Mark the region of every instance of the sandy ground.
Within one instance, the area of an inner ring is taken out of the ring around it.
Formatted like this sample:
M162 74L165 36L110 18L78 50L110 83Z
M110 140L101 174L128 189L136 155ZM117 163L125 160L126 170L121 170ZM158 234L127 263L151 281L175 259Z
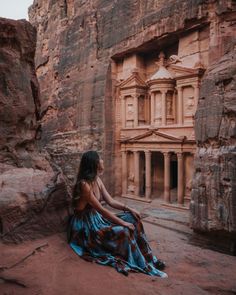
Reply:
M68 295L73 294L88 295L92 294L101 295L132 294L163 295L202 295L206 294L223 295L229 295L236 294L236 257L205 249L190 244L188 236L183 233L168 229L161 226L152 224L144 221L144 226L151 246L155 254L167 263L166 271L169 277L167 279L163 279L142 274L131 273L128 277L118 273L115 269L82 260L70 249L66 242L65 234L59 234L42 239L28 242L18 245L8 245L0 244L0 294L10 295L15 294L26 294L34 295L38 294L53 295ZM19 262L23 258L32 253L34 253L24 260ZM7 282L6 279L12 279L17 281ZM26 286L18 285L17 282ZM9 269L3 268L5 267L12 267Z

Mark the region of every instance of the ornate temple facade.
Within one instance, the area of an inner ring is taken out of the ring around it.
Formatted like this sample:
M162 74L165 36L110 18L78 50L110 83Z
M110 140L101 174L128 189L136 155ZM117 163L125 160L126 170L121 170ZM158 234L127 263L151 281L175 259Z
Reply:
M198 56L194 61L193 56L191 62L184 63L178 55L173 54L166 57L160 50L157 62L153 62L151 67L149 61L135 54L123 59L122 63L116 62L116 75L122 77L116 88L116 112L117 146L121 154L119 158L121 170L122 197L132 198L149 202L154 199L159 198L165 203L172 203L183 206L188 206L190 200L191 182L193 171L193 162L196 146L194 132L194 117L199 97L199 88L204 69ZM129 74L128 68L132 68Z

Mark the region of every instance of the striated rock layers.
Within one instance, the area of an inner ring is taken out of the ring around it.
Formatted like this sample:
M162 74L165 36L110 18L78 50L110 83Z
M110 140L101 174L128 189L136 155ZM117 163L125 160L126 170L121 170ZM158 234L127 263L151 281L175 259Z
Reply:
M13 241L17 242L42 236L56 231L63 230L64 219L67 214L68 201L65 183L62 178L62 174L53 170L44 155L40 154L37 144L37 137L40 131L40 126L38 122L40 115L40 105L38 85L34 65L34 59L36 39L36 33L33 27L26 21L16 21L0 18L0 174L0 236L3 241Z
M35 0L30 10L30 20L37 30L36 66L41 92L40 100L42 117L41 144L50 154L54 162L62 167L69 179L73 180L80 156L84 150L95 148L103 155L107 169L104 179L113 194L119 195L121 191L120 179L115 179L114 171L120 168L120 155L116 155L119 144L115 139L116 125L115 110L116 84L122 81L116 81L114 71L120 71L117 60L134 53L147 56L152 55L158 56L159 52L165 49L171 54L175 54L175 47L179 39L189 33L202 30L201 34L196 34L194 38L206 38L205 34L209 34L209 43L199 42L199 44L209 44L208 48L200 48L195 52L196 39L185 46L194 55L203 54L208 63L203 65L206 70L201 88L201 96L196 117L196 135L198 147L196 154L195 172L193 183L191 210L192 227L201 231L224 230L231 233L235 232L236 201L235 190L235 142L234 59L232 59L234 49L235 15L235 2L230 0L217 1L207 0L154 1L100 0L69 0L65 1L43 0Z
M236 29L236 11L229 10L227 6L216 6L217 22L211 25L213 35L209 53L213 60L207 71L201 87L199 104L195 117L195 129L197 144L198 146L195 161L195 172L193 180L191 208L191 217L192 227L197 231L221 232L229 233L236 244Z

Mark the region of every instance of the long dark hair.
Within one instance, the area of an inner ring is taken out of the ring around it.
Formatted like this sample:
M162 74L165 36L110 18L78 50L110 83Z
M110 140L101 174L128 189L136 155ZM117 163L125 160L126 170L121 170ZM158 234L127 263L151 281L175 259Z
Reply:
M73 205L75 202L77 198L78 200L80 193L80 185L82 180L86 181L90 183L96 179L97 173L100 157L96 151L86 151L82 156L80 163L78 174L76 180L76 181L73 192Z

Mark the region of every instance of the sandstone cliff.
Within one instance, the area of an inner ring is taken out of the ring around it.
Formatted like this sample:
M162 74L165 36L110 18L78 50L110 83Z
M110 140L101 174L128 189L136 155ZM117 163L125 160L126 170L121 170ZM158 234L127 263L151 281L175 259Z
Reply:
M199 103L195 118L195 127L196 139L198 145L195 162L195 172L193 182L191 209L191 215L192 225L194 229L202 231L208 231L229 232L235 240L236 224L236 116L236 38L235 27L236 11L230 10L229 7L216 5L216 13L218 16L211 25L212 29L212 35L211 44L209 53L212 61L207 71L201 87Z
M27 239L38 237L63 229L63 220L66 214L67 200L67 194L64 181L59 172L54 172L49 163L45 158L45 154L41 154L37 145L37 138L40 134L40 110L39 89L34 66L34 59L36 40L36 33L33 27L27 21L16 21L0 18L0 173L0 237L5 241L21 241Z
M145 53L151 50L158 52L161 47L178 39L178 35L207 23L207 5L202 1L155 1L151 0L145 1L99 1L83 1L79 0L68 1L36 0L30 10L30 21L37 30L36 66L41 92L42 122L42 134L41 143L49 152L56 163L61 166L69 178L73 180L79 161L81 153L85 150L95 148L103 155L107 169L104 179L111 190L112 194L121 195L121 184L109 175L115 175L115 170L120 168L120 161L115 163L116 152L118 144L115 140L115 110L114 95L116 83L113 73L113 61L120 56L137 51Z
M104 177L112 193L120 194L120 182L113 177L115 169L120 168L120 163L114 161L118 143L115 140L115 121L114 96L116 83L113 73L114 59L136 51L142 54L158 51L176 41L187 32L204 27L209 27L209 52L207 68L201 88L201 96L196 117L196 134L198 146L193 183L191 211L192 225L194 229L206 231L213 230L224 230L231 233L235 232L235 218L236 214L235 195L235 129L234 72L235 66L233 61L235 22L235 1L208 1L204 0L158 1L149 0L145 1L75 0L60 1L46 0L35 0L30 10L30 21L37 30L36 67L41 90L42 130L41 144L50 153L54 162L60 165L69 178L73 180L82 151L92 148L99 150L104 157L107 171Z

